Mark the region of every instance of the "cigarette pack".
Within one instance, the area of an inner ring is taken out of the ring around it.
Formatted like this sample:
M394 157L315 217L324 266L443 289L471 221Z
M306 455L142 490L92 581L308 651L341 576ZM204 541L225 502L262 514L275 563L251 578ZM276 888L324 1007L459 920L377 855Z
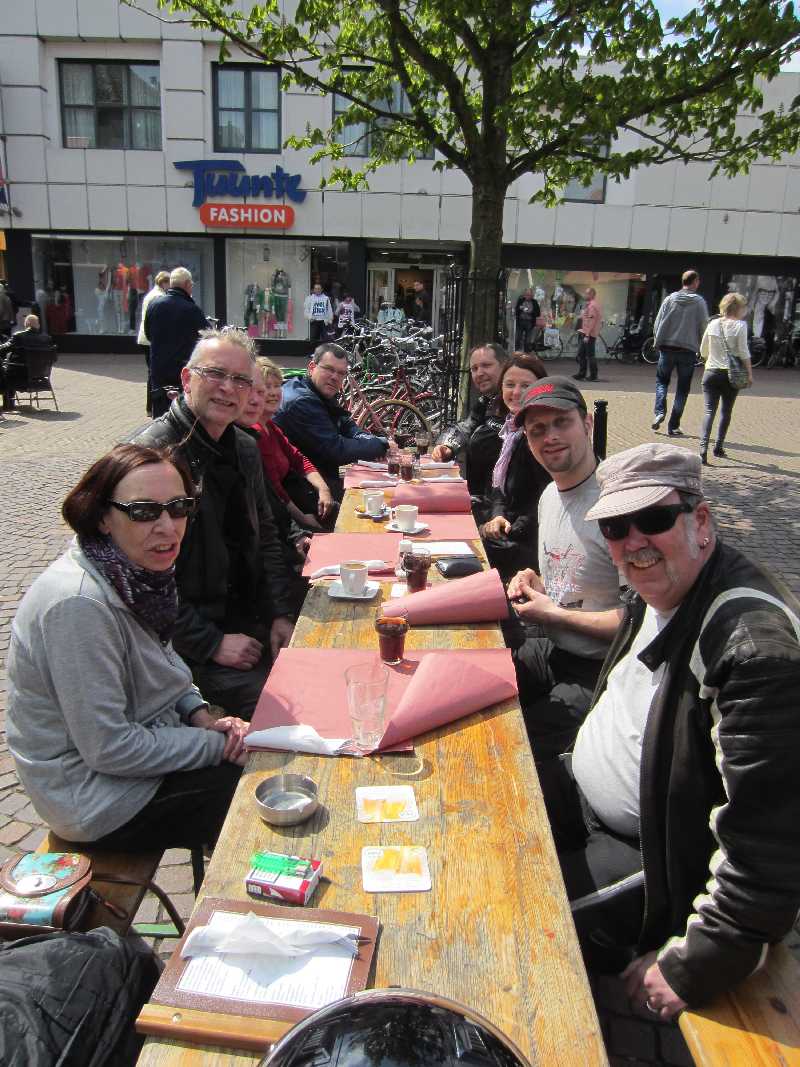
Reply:
M260 899L276 899L295 904L305 905L315 890L322 872L322 860L311 860L269 852L256 852L251 857L251 866L245 878L245 888L247 893Z

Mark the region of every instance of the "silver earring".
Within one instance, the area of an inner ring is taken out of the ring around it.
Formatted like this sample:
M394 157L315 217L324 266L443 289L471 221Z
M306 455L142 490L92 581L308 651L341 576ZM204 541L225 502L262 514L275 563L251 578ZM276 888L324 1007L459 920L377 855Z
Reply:
M700 547L703 548L707 547L710 542L710 538L706 536L702 542Z

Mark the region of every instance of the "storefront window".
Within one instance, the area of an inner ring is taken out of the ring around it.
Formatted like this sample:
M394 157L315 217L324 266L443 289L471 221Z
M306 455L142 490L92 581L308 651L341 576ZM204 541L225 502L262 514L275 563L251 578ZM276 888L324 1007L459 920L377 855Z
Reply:
M321 284L334 312L350 284L348 246L346 242L310 243L297 240L227 239L228 319L231 324L244 325L252 337L301 340L310 338L310 322L305 316L305 302L314 284Z
M555 327L561 332L562 341L566 343L577 328L577 321L586 302L586 289L594 287L602 312L602 336L611 345L618 339L626 325L635 330L640 328L640 321L643 315L646 295L646 275L638 273L546 270L534 268L511 269L508 280L507 313L506 328L509 348L518 348L517 303L530 292L540 309L541 327Z
M137 334L140 323L142 298L152 286L155 274L181 265L190 271L194 281L193 298L207 315L213 315L213 247L210 239L139 237L129 236L95 238L91 235L56 237L34 235L33 243L36 298L51 334Z
M726 291L741 293L747 300L747 313L746 318L750 340L759 339L764 342L767 357L771 356L776 342L783 339L797 328L795 321L795 300L796 278L787 276L732 275L727 282Z

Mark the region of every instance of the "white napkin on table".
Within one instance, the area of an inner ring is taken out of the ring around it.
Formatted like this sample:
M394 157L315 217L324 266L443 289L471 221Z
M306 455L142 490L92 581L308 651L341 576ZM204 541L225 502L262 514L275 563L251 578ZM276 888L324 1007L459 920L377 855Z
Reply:
M387 461L380 462L372 461L360 460L354 465L378 471L387 471Z
M360 488L387 488L395 486L397 483L397 478L387 478L383 480L371 479L364 480L358 483Z
M234 954L243 955L265 955L289 958L310 954L326 946L344 947L353 958L358 954L358 945L353 937L331 929L322 930L304 926L278 930L251 912L241 916L224 930L205 926L196 927L189 935L181 951L181 957Z
M450 461L435 461L421 460L421 467L424 469L437 469L452 468L456 466L456 461L452 460Z
M368 572L373 573L389 572L394 570L394 564L381 560L351 561L353 562L362 562L367 566ZM308 576L312 580L328 576L338 577L340 574L340 564L322 566Z
M245 745L249 748L267 748L285 751L292 751L331 756L336 755L351 740L347 738L335 739L324 739L314 728L308 725L298 724L274 727L263 730L252 731L245 737Z

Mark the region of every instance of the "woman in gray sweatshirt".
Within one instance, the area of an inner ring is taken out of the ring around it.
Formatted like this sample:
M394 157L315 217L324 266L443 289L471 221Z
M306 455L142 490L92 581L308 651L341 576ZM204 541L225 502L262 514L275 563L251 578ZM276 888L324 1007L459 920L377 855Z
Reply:
M67 551L30 586L14 619L8 659L9 691L7 738L20 780L41 819L65 840L130 851L209 844L216 840L245 759L243 739L248 725L237 718L213 719L185 664L171 647L170 634L179 609L174 570L185 528L195 506L195 491L188 469L177 456L137 445L119 445L91 467L64 501L63 516L77 535Z

